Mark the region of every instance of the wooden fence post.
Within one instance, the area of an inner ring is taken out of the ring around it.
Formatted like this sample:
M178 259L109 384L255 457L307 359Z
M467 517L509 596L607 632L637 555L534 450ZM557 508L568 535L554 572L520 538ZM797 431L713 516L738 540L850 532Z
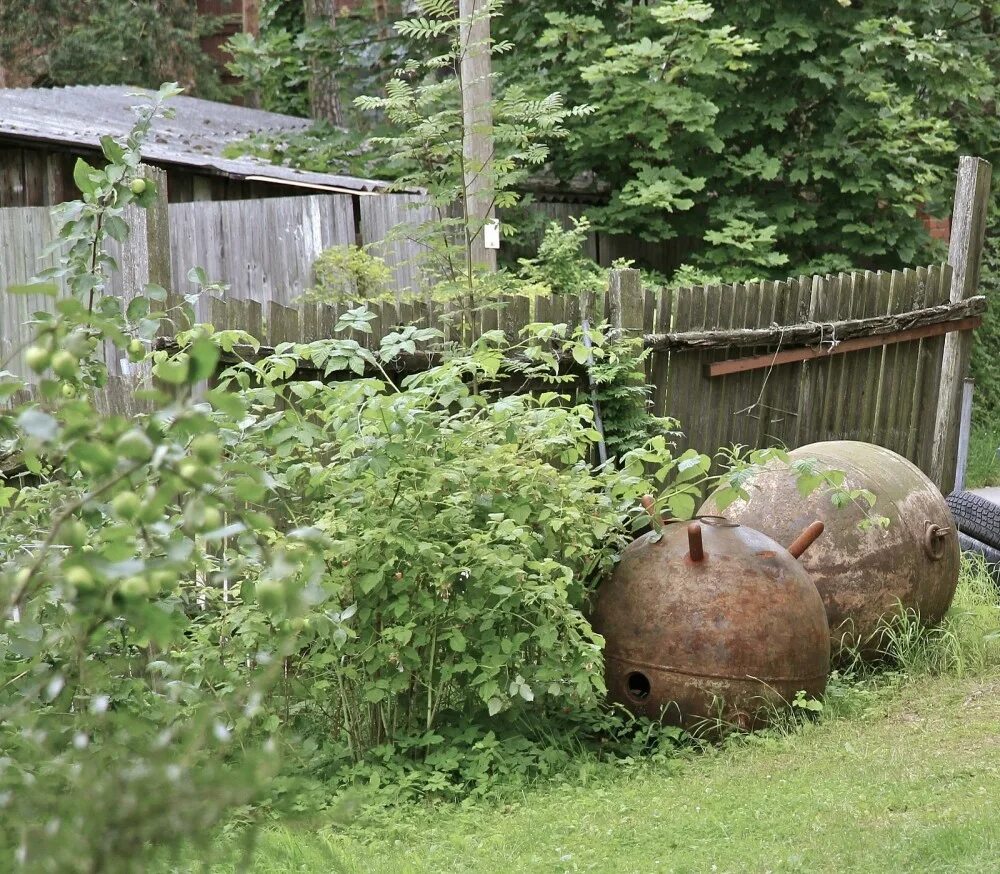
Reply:
M953 270L950 297L952 304L976 294L985 233L991 175L991 164L981 158L964 156L960 160L952 217L952 225L948 261ZM931 477L942 491L949 488L955 475L960 402L962 383L968 367L972 338L971 331L948 334L945 342L936 415Z
M490 24L491 6L483 0L459 0L460 30L460 82L463 123L463 155L465 168L466 212L465 220L472 236L469 255L473 265L486 266L491 272L496 270L497 252L486 246L484 226L495 216L492 171L493 137Z
M642 292L640 271L632 268L610 270L609 278L608 295L609 318L612 337L617 338L627 331L641 331L643 327L644 305Z

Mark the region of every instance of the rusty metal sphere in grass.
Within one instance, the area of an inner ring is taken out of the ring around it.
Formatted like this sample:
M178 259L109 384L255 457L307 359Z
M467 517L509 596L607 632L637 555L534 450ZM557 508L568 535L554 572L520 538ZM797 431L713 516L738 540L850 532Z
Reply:
M718 518L702 518L692 524L669 523L640 537L625 549L614 574L599 590L591 622L605 640L606 677L609 697L637 715L659 718L687 727L730 725L746 729L761 726L800 691L817 698L825 689L830 656L828 627L822 603L812 582L789 551L758 531ZM802 551L823 529L814 525L795 548Z
M777 540L791 536L810 520L821 519L827 526L823 538L803 559L803 565L818 588L826 608L835 651L855 651L869 659L884 654L888 642L883 629L903 609L927 625L939 623L949 608L957 585L960 566L960 550L951 514L938 489L920 469L898 454L873 444L851 441L831 441L807 445L791 452L791 459L814 459L824 468L842 471L846 476L844 489L867 489L878 497L873 513L889 518L888 527L862 527L867 505L855 502L836 509L827 493L819 489L804 498L798 490L794 472L784 465L772 464L753 481L750 502L739 502L726 508L726 517L751 524ZM700 512L718 512L710 497Z

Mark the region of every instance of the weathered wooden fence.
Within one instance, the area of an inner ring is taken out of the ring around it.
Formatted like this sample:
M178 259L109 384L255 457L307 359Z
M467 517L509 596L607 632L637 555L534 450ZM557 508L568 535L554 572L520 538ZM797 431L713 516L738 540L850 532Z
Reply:
M963 158L953 214L954 231L947 263L887 272L859 272L694 288L654 289L640 287L638 271L615 271L609 291L586 303L592 319L604 315L626 335L640 336L651 353L647 368L655 413L678 419L685 444L707 451L730 444L795 446L826 439L859 439L884 445L915 461L945 491L953 484L958 430L958 400L972 333L986 304L976 293L990 175L988 162ZM150 280L166 285L200 258L209 275L232 284L227 299L202 298L197 317L221 328L243 328L270 346L289 340L308 341L330 336L338 314L337 307L290 304L306 280L300 271L294 287L276 288L275 279L338 234L349 234L352 220L335 195L291 200L270 199L236 221L224 211L244 206L231 203L187 204L171 212L169 226L173 267L151 254L167 220L154 210L137 219L138 254L123 251L124 278L115 281L124 297ZM500 327L513 337L530 321L579 323L582 302L572 295L499 300L477 313L473 335ZM0 252L39 250L52 233L46 210L0 210ZM376 306L372 342L397 324L412 324L448 328L449 306L417 299ZM0 361L9 354L33 308L50 306L51 300L1 296L0 305ZM386 202L355 219L387 236L393 221L409 213L409 205ZM0 261L0 285L24 281L38 266L25 258ZM109 389L108 406L125 405L130 384L127 367L111 361L116 378ZM211 234L201 237L195 207L213 217ZM391 242L401 270L406 270L405 238ZM238 275L226 274L230 264L242 265ZM184 281L173 281L173 287L184 291Z

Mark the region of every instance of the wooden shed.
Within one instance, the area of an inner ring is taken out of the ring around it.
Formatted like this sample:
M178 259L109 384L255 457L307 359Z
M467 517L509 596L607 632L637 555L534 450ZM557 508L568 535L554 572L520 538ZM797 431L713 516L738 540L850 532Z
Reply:
M249 108L182 96L170 100L176 117L158 120L143 153L144 160L167 171L169 201L227 200L306 195L327 192L366 196L385 191L386 182L331 174L313 173L271 164L249 156L226 157L226 148L255 134L291 132L310 127L310 120ZM78 156L93 162L100 160L100 136L125 136L135 120L130 107L140 102L135 89L127 86L74 86L49 89L0 89L0 207L47 206L77 197L71 171Z

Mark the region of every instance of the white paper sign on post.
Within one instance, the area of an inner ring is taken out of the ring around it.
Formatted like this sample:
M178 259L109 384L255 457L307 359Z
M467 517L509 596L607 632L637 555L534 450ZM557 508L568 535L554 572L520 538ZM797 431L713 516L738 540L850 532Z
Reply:
M492 219L486 223L483 230L484 236L484 246L486 249L499 250L500 246L500 223L498 219Z

